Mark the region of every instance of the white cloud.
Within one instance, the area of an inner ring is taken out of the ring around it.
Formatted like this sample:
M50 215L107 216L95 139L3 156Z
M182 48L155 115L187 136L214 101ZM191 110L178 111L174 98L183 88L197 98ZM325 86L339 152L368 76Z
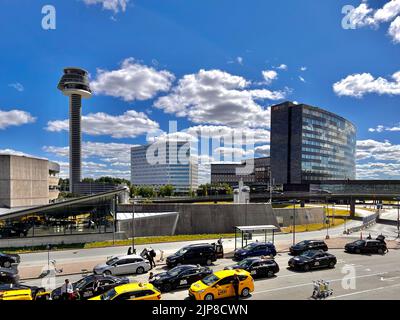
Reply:
M120 10L124 12L125 11L130 0L83 0L84 3L88 5L94 5L101 4L103 9L112 11L117 14Z
M272 91L265 89L248 89L251 83L242 77L233 75L220 70L200 70L198 73L185 75L172 90L171 93L158 99L155 103L156 107L179 117L188 117L191 122L198 123L207 123L217 125L261 127L265 127L269 126L269 117L270 111L257 103L257 101L264 100L279 100L284 98L286 93L281 91Z
M261 72L265 81L265 84L269 84L273 82L272 81L277 79L278 75L278 73L276 71L272 70L266 70Z
M135 137L150 132L159 128L158 123L148 118L146 114L132 110L127 110L124 114L116 116L101 112L87 115L82 117L82 131L87 134L95 136L104 135L108 135L114 138L120 138ZM49 121L46 130L53 132L69 131L69 119L63 120Z
M114 167L126 168L130 166L130 148L138 145L119 143L112 143L90 142L84 142L82 145L82 155L83 159L87 162L98 162L99 161L104 162L103 167L111 172L113 170L118 170ZM69 155L69 147L44 146L43 149L46 152L55 156L68 159Z
M13 83L9 84L9 87L11 87L20 92L23 92L24 91L24 87L21 83L17 82L15 83Z
M271 155L270 154L270 145L261 145L263 146L259 146L255 147L255 153L267 156Z
M356 74L350 75L343 79L337 82L333 85L333 89L336 94L340 96L350 96L360 98L367 94L373 93L378 94L400 95L400 70L392 75L392 81L386 79L382 77L376 78L369 73Z
M285 64L281 64L277 67L274 68L281 70L285 70L285 72L288 68L289 67Z
M376 10L369 8L368 4L364 1L356 8L350 14L349 18L349 22L357 28L369 26L376 28L383 23L389 22L395 19L391 24L388 33L392 38L395 43L400 43L400 22L399 18L400 12L400 0L391 0L386 3L383 7Z
M393 42L398 43L400 43L400 16L399 16L392 22L389 28L389 32L388 30L389 35L393 38Z
M307 70L307 67L303 66L300 68L300 71L304 71L303 72Z
M391 127L383 126L384 125L379 125L374 128L369 128L368 131L371 132L376 132L380 133L384 131L395 132L396 132L400 131L400 123L399 125Z
M370 139L364 140L357 141L357 160L372 159L383 161L400 161L400 145L393 144L387 140L383 141L383 142Z
M241 66L243 63L243 58L239 56L236 58L236 60Z
M299 76L299 80L304 83L307 81L301 76Z
M36 121L36 118L31 115L30 113L23 111L19 110L15 110L5 111L0 110L0 130L12 126L19 126L25 124L32 123Z
M96 79L90 83L95 94L101 94L121 98L125 101L145 100L153 98L159 93L169 91L170 88L175 78L173 74L165 70L156 70L155 68L140 64L133 59L135 58L128 58L123 61L120 69L111 71L100 69L97 70Z

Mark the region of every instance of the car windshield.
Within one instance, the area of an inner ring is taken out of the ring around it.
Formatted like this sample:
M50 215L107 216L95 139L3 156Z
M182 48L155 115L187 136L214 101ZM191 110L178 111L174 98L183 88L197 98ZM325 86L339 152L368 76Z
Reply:
M110 266L111 265L112 265L119 260L118 259L116 256L115 258L113 258L107 261L106 264Z
M176 267L168 271L167 272L168 275L174 277L181 273L184 269L181 267Z
M210 286L219 280L220 280L220 278L213 274L211 275L210 275L201 280L203 283L209 286Z
M254 242L256 243L251 243L245 246L244 249L249 250L250 250L258 246L260 244L258 243Z
M112 289L108 291L101 295L101 300L112 300L117 294L118 293L114 290L116 289Z
M237 265L240 267L247 267L251 265L252 264L252 260L245 259L245 260L240 261Z
M177 256L182 256L184 254L188 251L186 248L183 248L178 251L176 253Z
M365 244L365 241L361 240L358 240L354 242L355 245L359 245L360 246Z
M73 282L73 287L77 289L81 289L82 288L92 280L92 278L84 278L80 280L74 283Z
M313 258L316 254L316 252L314 251L307 251L300 256L303 256L309 258Z
M302 246L306 245L310 242L305 240L300 242L296 245Z

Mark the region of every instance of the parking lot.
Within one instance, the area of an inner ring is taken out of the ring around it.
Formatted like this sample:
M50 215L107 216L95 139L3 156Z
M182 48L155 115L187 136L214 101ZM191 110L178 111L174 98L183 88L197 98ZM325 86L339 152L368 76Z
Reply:
M334 293L329 299L400 299L400 254L400 250L391 250L385 255L361 255L349 254L340 249L328 251L337 257L338 263L334 269L324 269L307 272L297 272L287 269L287 264L290 257L287 253L279 254L275 258L280 267L280 271L275 277L255 280L255 290L248 299L263 300L297 299L295 300L310 299L313 288L312 281L322 279L330 282ZM163 300L183 300L188 298L188 289L181 289L161 295ZM220 270L234 263L231 259L218 259L211 268L215 271ZM147 282L149 273L139 275L129 276L130 281ZM56 278L56 285L60 287L66 277L74 281L81 279L81 275L68 276ZM26 285L47 285L40 280L25 281ZM167 270L165 265L160 265L151 271L156 274Z

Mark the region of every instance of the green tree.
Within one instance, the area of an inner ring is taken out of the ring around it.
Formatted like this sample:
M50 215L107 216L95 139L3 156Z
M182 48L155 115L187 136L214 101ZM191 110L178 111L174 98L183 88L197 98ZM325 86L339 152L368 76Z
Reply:
M175 189L173 185L169 184L168 185L162 186L159 189L159 195L163 197L169 197L174 195L174 193Z

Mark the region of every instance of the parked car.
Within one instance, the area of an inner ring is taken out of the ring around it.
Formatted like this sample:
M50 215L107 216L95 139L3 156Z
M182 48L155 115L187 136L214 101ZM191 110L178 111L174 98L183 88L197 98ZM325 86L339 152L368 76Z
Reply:
M32 226L32 224L26 223L16 223L12 225L7 225L3 227L0 227L0 238L6 238L27 237L28 233Z
M272 243L268 242L253 242L244 247L245 248L235 250L233 259L236 261L239 261L249 257L262 256L273 256L273 257L277 254L275 246Z
M2 296L4 300L36 300L36 298L40 296L42 297L48 294L45 288L36 286L30 286L24 285L17 283L19 284L0 284L0 300L2 300L1 297Z
M7 268L0 268L0 285L3 284L18 284L20 279L18 273L18 271L13 269Z
M297 270L310 271L311 269L324 268L334 268L337 262L337 260L335 256L322 250L309 250L298 256L291 258L288 263L289 268Z
M372 240L358 240L354 242L346 244L345 247L345 251L349 253L354 253L358 254L363 253L368 253L366 254L374 253L383 254L387 252L387 246L385 242L384 242L381 237L380 239Z
M212 244L194 244L193 245L189 245L181 249L174 254L167 257L166 262L167 266L171 268L178 265L189 264L197 264L210 266L213 262L217 260L215 248Z
M260 277L271 277L275 275L275 274L279 272L279 266L274 259L268 259L261 257L251 257L243 260L236 264L231 266L225 267L225 270L243 269L247 271L251 274L253 278Z
M73 289L78 291L81 299L88 299L95 296L102 294L107 291L115 287L120 285L129 283L129 279L125 278L110 276L111 275L106 276L102 274L98 275L90 275L83 278L76 282L72 283ZM61 298L61 286L52 291L51 294L52 300L57 300ZM96 291L95 289L95 281L97 281Z
M130 283L128 284L120 285L108 291L101 295L94 297L88 300L113 300L117 301L134 300L161 300L161 294L153 285L148 283L144 284L140 283Z
M93 270L94 274L112 275L135 274L141 274L151 269L150 263L142 257L138 255L127 255L125 256L120 256L114 257L110 259L105 263L96 265Z
M7 268L11 268L12 265L21 263L20 262L20 256L16 254L7 254L0 252L0 267Z
M202 267L199 265L181 265L174 268L166 272L155 275L153 279L149 281L153 285L163 292L167 292L175 289L179 287L185 287L189 286L193 283L204 278L212 273L211 269L207 267Z
M294 255L298 255L306 251L311 250L319 250L328 251L328 247L326 243L324 241L320 240L305 240L300 242L295 245L293 245L289 248L290 252L290 254Z

